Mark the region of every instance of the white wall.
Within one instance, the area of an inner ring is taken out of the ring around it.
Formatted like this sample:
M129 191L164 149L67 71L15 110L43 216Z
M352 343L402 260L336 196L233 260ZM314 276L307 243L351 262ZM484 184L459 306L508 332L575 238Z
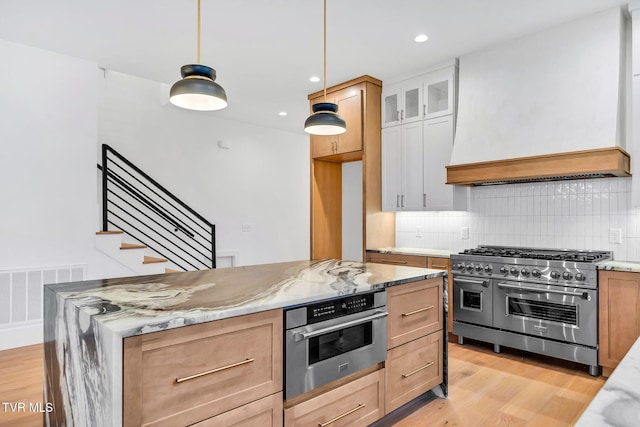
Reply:
M168 103L167 85L107 70L101 82L98 111L98 142L109 144L182 200L216 225L217 250L237 250L237 265L245 265L305 259L309 258L309 147L308 136L302 132L298 134L217 118L215 112L199 112L180 109ZM228 145L228 149L219 148L218 140ZM252 231L242 232L243 225L249 225ZM233 103L233 93L228 97ZM274 115L274 121L282 118Z
M470 188L469 212L397 213L396 245L400 247L415 247L459 251L482 244L556 248L605 250L613 251L615 259L622 260L640 261L640 209L631 207L631 178L606 178L544 183L516 184ZM609 231L612 227L621 229L622 242L618 244L609 242ZM469 227L469 239L461 239L460 227ZM416 232L421 226L421 233Z
M348 260L359 261L363 262L363 192L362 169L362 161L342 163L342 258Z
M129 270L108 260L94 248L94 235L96 231L97 197L95 159L95 144L97 133L97 84L95 64L50 52L0 40L0 55L3 65L0 69L0 114L2 121L0 136L2 151L0 158L0 193L3 201L0 211L0 270L83 264L88 265L87 276L91 278L130 274Z

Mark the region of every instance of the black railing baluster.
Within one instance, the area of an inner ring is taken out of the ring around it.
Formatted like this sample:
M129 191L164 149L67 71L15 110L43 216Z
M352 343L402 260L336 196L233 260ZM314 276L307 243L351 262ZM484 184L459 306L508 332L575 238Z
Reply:
M196 269L207 268L216 268L215 226L171 193L140 169L107 144L102 144L102 165L97 165L102 172L102 231L108 231L109 223L125 232L183 270L189 270L184 264ZM116 172L110 165L114 166L127 175L130 179ZM110 198L109 194L119 199L124 205L120 205ZM110 204L118 209L119 215L109 209ZM119 220L116 224L108 216L113 216ZM173 256L169 257L165 253L169 253ZM114 158L110 157L109 153L113 154ZM138 226L132 224L134 220Z

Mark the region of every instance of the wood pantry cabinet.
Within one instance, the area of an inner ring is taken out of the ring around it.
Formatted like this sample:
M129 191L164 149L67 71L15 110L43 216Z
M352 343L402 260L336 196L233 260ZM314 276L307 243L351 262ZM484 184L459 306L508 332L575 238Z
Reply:
M363 96L361 88L348 87L344 89L333 92L330 97L327 97L327 102L331 102L338 105L338 114L346 121L347 129L345 133L338 135L318 136L320 135L311 135L311 150L312 158L317 158L328 157L340 154L352 153L357 157L361 156L363 144L362 118L363 112ZM324 96L310 100L311 105L320 102L324 102Z
M282 369L283 365L282 320L282 309L262 312L125 338L123 360L123 426L172 426L197 424L202 426L233 425L255 425L251 420L261 420L260 425L280 426L282 418Z
M630 348L640 335L640 273L608 271L600 271L598 288L599 304L599 363L603 368L603 376L609 376Z
M363 259L365 249L393 246L395 242L395 214L381 211L381 109L380 105L382 81L369 76L363 76L327 89L327 99L336 101L339 106L339 113L347 123L347 132L337 137L310 136L311 168L310 210L311 214L310 228L310 259L334 258L342 259L342 162L362 161L362 237ZM310 106L324 100L323 92L317 92L309 95Z
M436 278L388 288L388 351L385 366L385 410L387 414L439 384L443 382L443 358L444 338L443 329L442 278Z

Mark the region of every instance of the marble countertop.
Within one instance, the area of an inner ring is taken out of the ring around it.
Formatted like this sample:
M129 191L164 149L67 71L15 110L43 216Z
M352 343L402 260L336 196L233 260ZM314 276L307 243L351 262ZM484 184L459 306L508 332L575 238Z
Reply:
M449 258L453 254L458 253L453 251L448 250L432 249L413 248L399 247L386 247L384 248L372 249L368 249L367 252L373 252L389 254L415 255L422 256L438 257L445 258Z
M626 272L640 272L640 262L626 261L617 261L611 260L613 261L608 261L596 264L599 271L600 270L619 271Z
M607 426L626 427L635 427L640 425L640 337L631 348L576 423L576 427L603 427Z
M337 260L300 261L169 274L46 285L46 292L54 292L59 308L73 306L77 311L80 324L94 322L117 336L126 337L272 309L286 307L351 294L360 293L419 280L443 276L447 272L431 269Z

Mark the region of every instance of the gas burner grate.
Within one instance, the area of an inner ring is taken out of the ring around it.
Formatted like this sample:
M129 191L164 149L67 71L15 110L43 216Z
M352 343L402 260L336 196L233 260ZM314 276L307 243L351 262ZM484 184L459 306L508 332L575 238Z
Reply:
M564 250L550 249L536 249L528 248L506 247L481 246L471 249L466 249L460 254L468 255L498 257L502 257L526 259L533 259L555 261L567 261L587 263L593 263L612 258L610 252L598 251Z

